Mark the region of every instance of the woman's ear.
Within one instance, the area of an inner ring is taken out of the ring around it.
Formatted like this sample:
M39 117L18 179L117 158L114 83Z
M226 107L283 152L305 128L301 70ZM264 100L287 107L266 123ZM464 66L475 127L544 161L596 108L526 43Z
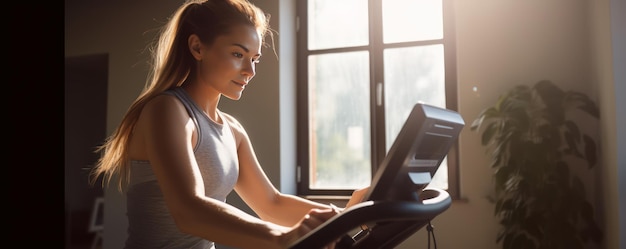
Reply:
M202 44L199 38L196 34L193 34L189 36L188 41L188 46L193 57L198 61L202 60L201 47Z

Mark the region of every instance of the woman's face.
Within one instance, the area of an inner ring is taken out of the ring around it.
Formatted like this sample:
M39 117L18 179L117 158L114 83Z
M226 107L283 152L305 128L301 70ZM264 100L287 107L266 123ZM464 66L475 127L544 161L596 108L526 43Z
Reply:
M254 27L246 25L237 25L232 27L231 32L217 37L211 46L202 45L202 60L199 64L198 72L198 80L200 84L205 84L213 88L218 92L227 97L234 100L238 100L246 86L255 75L256 65L259 61L261 54L261 40L259 35Z

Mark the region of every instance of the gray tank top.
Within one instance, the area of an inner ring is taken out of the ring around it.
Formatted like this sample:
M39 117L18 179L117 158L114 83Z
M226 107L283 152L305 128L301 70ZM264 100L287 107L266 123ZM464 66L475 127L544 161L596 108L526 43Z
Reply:
M203 249L214 248L214 243L179 231L167 207L153 171L149 161L131 161L130 183L126 196L127 201L128 235L125 246L126 249L154 249L158 248L165 249ZM233 189L238 177L239 169L235 140L231 129L225 118L223 124L219 124L210 119L193 101L183 88L178 87L164 92L176 96L182 102L196 125L198 136L197 144L194 148L195 156L202 175L207 196L224 202L227 196ZM220 116L226 115L218 112Z

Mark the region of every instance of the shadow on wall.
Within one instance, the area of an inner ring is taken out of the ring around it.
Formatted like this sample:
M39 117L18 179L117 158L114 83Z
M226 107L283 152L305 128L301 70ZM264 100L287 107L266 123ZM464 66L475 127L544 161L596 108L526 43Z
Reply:
M69 57L65 59L65 154L65 243L67 248L89 248L96 237L97 233L90 225L94 204L98 197L102 197L104 193L100 182L96 182L93 188L88 183L89 168L97 161L97 155L94 151L96 147L102 143L106 135L106 120L108 55L103 54L85 56Z

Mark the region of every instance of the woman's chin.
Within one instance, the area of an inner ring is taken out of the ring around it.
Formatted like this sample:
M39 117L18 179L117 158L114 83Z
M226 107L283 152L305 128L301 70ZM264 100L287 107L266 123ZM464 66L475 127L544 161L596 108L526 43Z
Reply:
M242 94L242 92L238 92L240 93L225 94L221 94L224 96L228 98L228 99L235 100L239 100L241 98Z

